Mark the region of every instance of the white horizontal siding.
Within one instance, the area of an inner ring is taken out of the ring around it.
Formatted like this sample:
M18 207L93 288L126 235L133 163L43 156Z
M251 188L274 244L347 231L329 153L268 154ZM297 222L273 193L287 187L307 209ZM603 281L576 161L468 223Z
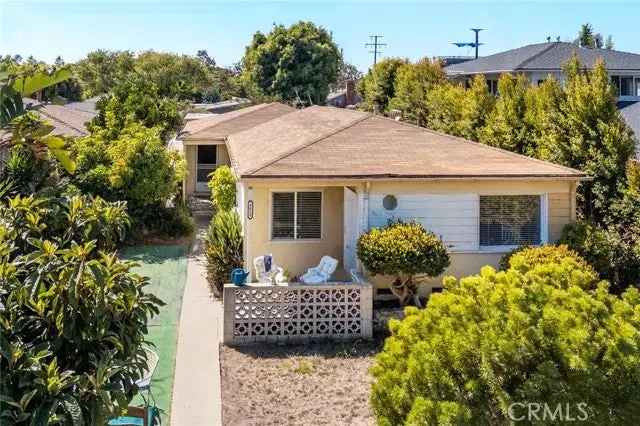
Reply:
M401 219L405 221L415 221L420 223L428 230L441 237L450 250L457 251L477 250L479 245L478 238L478 194L413 194L395 195L398 201L397 209L390 211L385 210L382 201L387 194L373 193L370 195L369 218L369 227L380 227L386 225L390 219Z

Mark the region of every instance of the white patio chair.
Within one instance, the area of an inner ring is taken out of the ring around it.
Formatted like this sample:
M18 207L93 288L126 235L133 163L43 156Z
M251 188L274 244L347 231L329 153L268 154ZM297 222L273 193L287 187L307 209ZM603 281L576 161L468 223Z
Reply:
M331 277L337 268L339 261L329 256L323 256L320 261L319 265L317 267L313 267L307 270L307 272L301 277L301 281L307 284L317 284L326 283Z
M271 267L267 272L266 265L265 256L261 256L254 258L254 267L257 281L261 283L281 283L284 279L284 270L280 267L273 263L273 257L270 255L266 255L271 257Z

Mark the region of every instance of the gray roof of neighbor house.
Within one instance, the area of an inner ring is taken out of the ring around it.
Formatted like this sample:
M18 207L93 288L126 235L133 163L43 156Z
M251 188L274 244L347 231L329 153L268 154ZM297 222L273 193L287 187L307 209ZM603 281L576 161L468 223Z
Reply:
M84 136L90 134L86 127L86 123L92 120L97 114L70 108L65 105L46 104L34 109L42 118L51 123L54 127L52 134L66 136Z
M633 130L637 142L636 147L636 158L640 160L640 101L622 101L618 103L618 107L622 116L626 122L629 127Z
M640 54L603 49L590 49L580 47L572 43L562 42L549 42L529 45L465 62L444 67L446 73L453 76L470 74L527 71L537 71L560 70L565 63L571 58L573 54L577 54L582 64L588 68L593 67L598 58L603 58L608 70L633 71L640 71Z
M249 178L421 178L425 179L454 178L566 178L579 179L586 176L582 172L415 126L363 112L329 107L315 106L284 115L242 132L231 134L226 140L233 167L239 176Z
M96 106L97 102L103 95L99 95L82 101L71 102L66 104L65 106L73 109L94 114L97 114L97 110Z
M185 140L224 140L228 135L245 130L285 114L295 111L295 108L279 103L267 103L248 107L220 114L213 115L209 117L188 121L182 131L178 136L178 139Z
M85 124L93 119L97 113L91 113L74 109L64 105L45 104L30 98L24 98L23 103L31 110L35 112L44 120L53 126L52 135L76 137L85 136L89 134ZM0 130L0 143L4 143L12 138L10 130Z

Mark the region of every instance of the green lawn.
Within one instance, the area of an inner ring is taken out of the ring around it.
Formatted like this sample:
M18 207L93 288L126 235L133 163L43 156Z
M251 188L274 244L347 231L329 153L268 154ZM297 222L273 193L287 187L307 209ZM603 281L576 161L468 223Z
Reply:
M166 303L160 310L160 314L151 320L149 326L148 340L154 343L160 359L152 381L152 390L159 408L163 410L163 424L169 424L170 409L174 375L177 338L183 292L186 281L187 261L186 257L187 247L183 245L149 245L126 248L122 254L123 258L139 262L141 266L136 268L136 272L149 277L152 283L147 289Z

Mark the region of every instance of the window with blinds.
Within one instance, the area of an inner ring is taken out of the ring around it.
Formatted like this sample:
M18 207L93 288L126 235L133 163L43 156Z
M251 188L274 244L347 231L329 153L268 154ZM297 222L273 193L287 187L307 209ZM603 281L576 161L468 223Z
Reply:
M277 192L272 194L272 225L271 227L272 239L317 239L321 238L321 213L322 193L318 191L301 191L299 192Z
M537 195L512 195L508 196L480 196L480 246L523 245L535 245L541 243L541 197Z

